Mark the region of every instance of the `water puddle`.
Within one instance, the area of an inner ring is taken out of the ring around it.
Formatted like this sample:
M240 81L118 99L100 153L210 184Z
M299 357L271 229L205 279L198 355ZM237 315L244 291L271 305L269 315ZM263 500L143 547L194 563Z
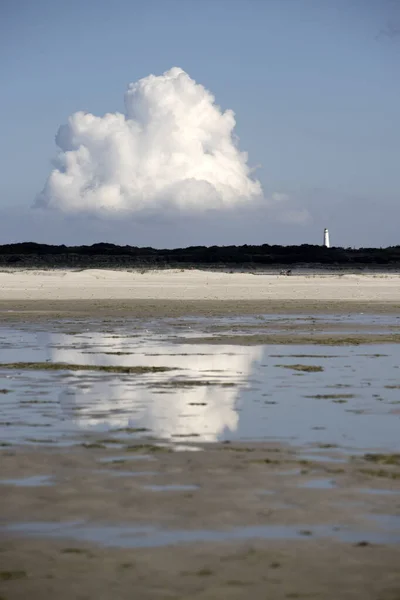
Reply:
M396 544L400 542L400 530L394 530L391 526L391 521L382 518L383 525L387 525L388 529L374 530L363 530L352 529L345 526L315 525L269 525L249 526L220 530L163 530L153 526L133 526L129 524L113 525L89 525L82 522L70 522L60 523L38 522L19 523L11 524L0 527L0 531L28 536L55 538L67 538L85 542L97 543L109 547L136 548L159 547L180 544L204 542L226 542L251 539L274 540L280 540L335 539L343 542L354 543L365 541L372 543L391 543Z
M20 487L35 487L53 485L54 483L52 476L32 476L23 478L11 479L0 479L0 485L12 485Z
M400 530L400 515L375 514L368 517L375 522L381 527L387 529Z
M322 479L316 479L310 480L299 485L298 487L304 488L315 489L333 489L337 487L337 486L336 482L330 479L324 479L320 478Z
M95 472L108 475L115 477L140 477L155 476L159 473L155 471L133 471L113 470L102 470L98 470ZM117 460L113 462L118 462Z
M311 454L303 454L299 456L300 461L301 460L305 460L315 462L320 462L339 463L343 463L347 462L347 459L343 457L335 457L327 455L313 454L309 453Z
M400 495L400 490L379 489L373 488L361 488L363 489L358 489L358 492L363 493L370 495Z
M302 470L297 468L295 469L284 470L277 473L278 475L285 476L293 476L300 475Z
M295 509L299 506L297 504L284 501L279 501L281 502L275 502L271 504L268 505L268 508L271 508L275 510L286 510L284 511Z
M67 444L84 442L87 438L112 434L114 447L122 450L124 444L151 436L177 450L199 450L191 442L202 444L224 441L266 441L277 440L304 446L334 444L353 452L357 450L400 451L399 417L392 405L398 401L400 345L337 346L271 345L245 346L224 344L192 343L204 330L231 330L252 328L256 331L261 322L285 324L310 322L311 316L262 316L256 317L209 319L204 318L135 320L112 322L107 333L98 331L100 324L88 320L86 324L63 321L47 331L36 331L33 323L23 329L0 328L0 363L37 363L35 368L20 367L0 368L0 444ZM393 316L354 316L318 317L322 322L351 324L368 323L383 327L394 323ZM84 371L61 369L63 363L86 366ZM321 454L311 460L337 462L341 459Z
M172 484L168 484L166 485L147 485L143 486L143 489L156 492L171 491L193 491L199 489L199 486L195 485Z
M125 455L106 457L100 458L98 462L105 463L121 463L129 461L142 461L155 460L153 456L149 455L131 454L127 454L129 455Z
M178 452L196 452L201 451L204 449L202 448L197 446L185 444L173 444L175 445L169 444L167 447L172 449L173 451Z

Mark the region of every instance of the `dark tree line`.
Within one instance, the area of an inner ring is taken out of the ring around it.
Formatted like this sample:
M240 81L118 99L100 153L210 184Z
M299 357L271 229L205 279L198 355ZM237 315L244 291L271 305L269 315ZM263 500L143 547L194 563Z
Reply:
M113 268L179 267L250 268L261 268L286 266L333 267L375 267L400 268L400 245L384 248L326 248L322 246L304 244L299 246L285 246L264 244L257 246L250 245L236 246L197 246L173 249L156 249L148 247L122 246L105 243L99 243L88 246L49 245L28 242L0 246L0 266L9 266L25 268Z

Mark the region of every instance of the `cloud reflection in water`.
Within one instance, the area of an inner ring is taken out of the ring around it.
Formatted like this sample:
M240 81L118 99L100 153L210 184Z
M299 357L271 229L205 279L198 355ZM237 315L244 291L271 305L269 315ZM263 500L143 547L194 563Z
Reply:
M256 361L261 360L262 347L169 344L161 339L117 338L97 333L92 335L79 347L70 347L71 336L58 335L56 340L52 339L51 360L59 362L100 365L135 366L163 366L172 369L163 373L151 373L144 375L72 373L68 379L66 388L59 396L64 410L82 427L108 429L132 427L149 429L155 436L166 439L194 436L197 441L212 442L222 438L227 431L235 431L238 426L237 402L240 391L246 385Z

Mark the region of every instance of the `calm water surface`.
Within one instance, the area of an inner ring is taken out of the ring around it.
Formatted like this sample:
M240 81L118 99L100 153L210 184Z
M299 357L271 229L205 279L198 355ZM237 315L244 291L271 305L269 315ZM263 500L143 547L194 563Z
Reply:
M159 373L131 374L59 370L52 371L0 368L0 443L4 445L21 443L66 444L81 443L89 434L108 433L135 438L150 436L166 443L174 444L236 440L256 441L281 440L298 445L333 444L350 451L370 449L400 451L400 347L395 344L349 346L287 345L263 345L245 346L224 344L192 343L192 338L242 332L258 332L257 323L264 323L262 317L207 319L168 319L105 323L64 321L38 330L32 325L21 328L0 328L0 363L43 362L123 366L166 367L170 370ZM330 317L295 316L291 322L306 323L313 319L331 323L372 324L376 327L398 326L400 321L396 317L358 315ZM267 318L272 332L277 321L291 323L290 317L277 316ZM298 371L289 367L299 365L323 368L317 372Z

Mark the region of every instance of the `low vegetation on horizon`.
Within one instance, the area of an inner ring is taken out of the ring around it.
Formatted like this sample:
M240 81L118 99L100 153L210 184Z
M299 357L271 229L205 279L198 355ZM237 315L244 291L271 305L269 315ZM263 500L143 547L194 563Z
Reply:
M156 249L149 247L122 246L106 243L99 243L88 246L47 245L30 242L0 245L0 267L61 268L168 268L183 267L256 268L287 266L335 267L350 268L375 267L400 268L400 246L384 248L327 248L323 246L305 244L298 246L264 245L218 246L193 246L185 248L167 249Z

